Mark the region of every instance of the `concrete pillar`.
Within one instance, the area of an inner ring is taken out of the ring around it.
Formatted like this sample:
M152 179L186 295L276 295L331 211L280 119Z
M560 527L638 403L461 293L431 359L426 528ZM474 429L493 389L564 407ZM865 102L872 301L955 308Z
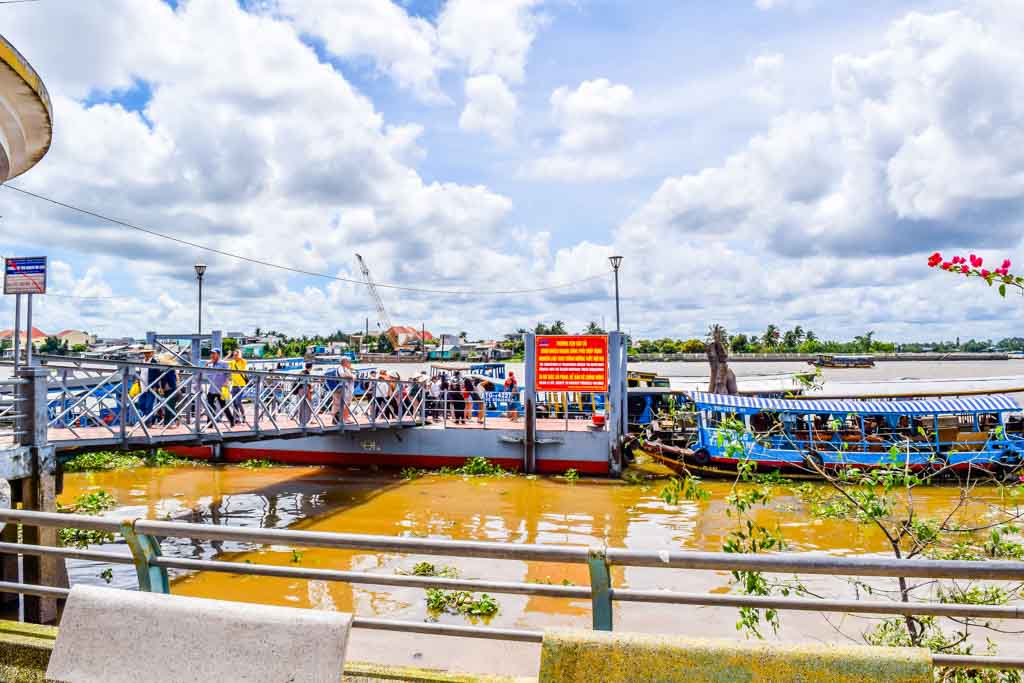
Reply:
M523 393L525 431L524 436L524 455L523 470L527 473L536 473L536 336L532 333L528 333L523 336L524 342L524 357L525 365Z
M606 422L608 426L610 471L614 475L619 475L623 468L623 445L628 429L626 378L627 353L624 335L620 332L610 332L608 337L609 389Z
M23 509L53 512L57 510L58 478L55 448L47 443L47 393L46 380L49 372L46 368L28 367L20 370L19 376L30 383L18 386L18 394L23 400L18 409L26 415L20 427L24 433L19 436L21 444L30 447L33 460L32 476L20 480L20 499ZM56 587L68 587L68 581L64 558L24 555L22 559L22 580L26 583ZM57 623L63 601L24 595L24 619L32 623ZM58 529L54 527L37 527L22 525L22 542L27 544L53 546L58 545Z

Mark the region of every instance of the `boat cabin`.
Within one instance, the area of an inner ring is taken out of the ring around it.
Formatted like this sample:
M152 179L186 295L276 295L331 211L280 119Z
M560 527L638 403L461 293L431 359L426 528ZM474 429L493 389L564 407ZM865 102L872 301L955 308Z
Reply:
M949 399L887 400L796 400L720 395L693 391L690 395L697 412L697 440L693 455L700 464L717 463L734 467L739 458L749 458L769 468L805 470L808 458L827 468L868 467L891 463L895 459L913 469L939 469L947 466L955 470L973 467L1013 469L1024 465L1024 439L1007 433L1007 416L1023 411L1016 401L1004 395ZM723 429L723 422L734 417L743 421L743 431Z

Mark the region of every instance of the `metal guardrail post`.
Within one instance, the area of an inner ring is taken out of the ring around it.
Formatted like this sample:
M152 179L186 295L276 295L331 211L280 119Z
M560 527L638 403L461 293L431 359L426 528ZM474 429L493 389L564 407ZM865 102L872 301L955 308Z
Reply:
M257 375L255 379L254 413L253 420L253 429L258 435L261 431L260 426L260 411L262 404L262 375Z
M592 617L594 630L613 631L613 615L611 585L610 567L608 563L605 548L591 547L588 552L588 564L592 594Z
M129 366L124 366L122 370L121 387L121 393L119 405L120 438L123 445L126 440L127 426L128 405L130 389L129 377L131 376L131 371Z
M152 565L151 560L161 555L159 542L155 536L135 533L133 520L121 523L121 532L132 554L138 578L140 591L170 594L168 573L166 569Z

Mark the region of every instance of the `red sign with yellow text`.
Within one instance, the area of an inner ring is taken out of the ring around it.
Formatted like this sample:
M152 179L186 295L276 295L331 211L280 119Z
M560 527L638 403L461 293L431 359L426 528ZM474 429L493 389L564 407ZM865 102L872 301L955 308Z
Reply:
M536 336L536 357L537 391L570 391L603 392L608 391L608 342L606 336Z

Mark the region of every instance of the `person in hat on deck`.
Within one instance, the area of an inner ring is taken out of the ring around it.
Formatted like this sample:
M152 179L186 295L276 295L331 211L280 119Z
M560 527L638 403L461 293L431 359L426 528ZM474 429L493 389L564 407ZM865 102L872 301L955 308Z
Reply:
M148 425L153 424L155 417L152 413L156 402L156 391L161 372L158 368L147 368L139 373L140 392L136 401L136 406L140 418ZM142 347L143 362L147 364L155 364L154 349L149 346Z
M230 398L229 381L229 372L230 368L227 363L221 360L221 350L216 348L211 351L210 360L204 365L217 371L203 373L204 377L208 383L206 401L212 420L221 410L226 417L231 427L235 427L235 417L233 411L227 407Z

